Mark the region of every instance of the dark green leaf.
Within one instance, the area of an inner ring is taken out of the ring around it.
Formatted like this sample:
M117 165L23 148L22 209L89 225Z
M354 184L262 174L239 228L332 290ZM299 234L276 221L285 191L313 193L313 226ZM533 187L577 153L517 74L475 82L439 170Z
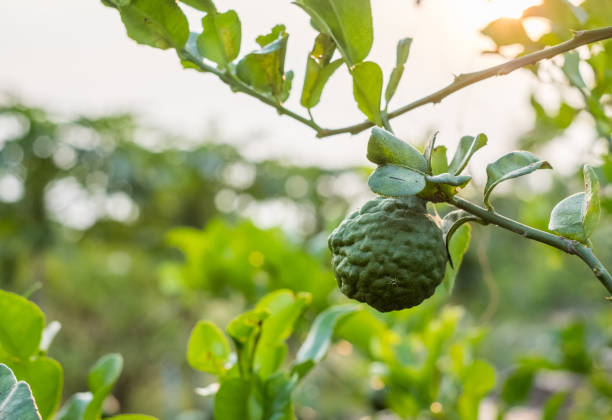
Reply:
M28 384L22 381L17 382L16 378L8 367L4 364L0 364L0 420L42 420L38 412L31 392Z
M133 0L129 2L116 2L123 22L127 30L128 36L139 43L162 49L174 48L179 49L183 48L189 36L189 29L187 19L174 0Z
M381 96L383 81L383 76L380 68L375 62L364 62L355 65L352 72L353 84L353 93L359 109L365 114L370 121L379 126L382 124L381 114L380 110L381 106Z
M38 351L41 339L45 321L44 314L35 304L20 296L12 293L0 290L0 328L0 349L12 356L18 359L27 359Z
M445 241L451 267L454 267L455 260L451 252L451 240L458 229L464 224L471 221L482 223L482 221L477 217L462 210L456 210L447 214L442 220L441 227ZM463 254L465 250L461 253L460 258ZM459 264L457 264L458 269Z
M231 351L230 345L224 333L213 323L209 321L199 321L192 331L189 339L187 353L187 359L190 365L195 369L214 374L219 375L225 372L225 366L228 361Z
M552 166L546 161L542 161L530 152L522 151L515 151L507 154L487 166L487 181L484 193L484 203L489 209L492 208L489 202L489 197L493 189L500 183L504 181L526 175L531 173L538 169L552 169Z
M447 291L451 293L453 289L456 276L461 265L464 254L467 252L471 237L471 226L464 224L455 229L449 240L447 242L447 249L449 260L454 263L447 265L445 275L442 283Z
M370 0L296 0L295 4L302 8L309 14L319 31L332 37L347 63L350 67L364 60L370 51L373 39L372 21Z
M457 149L449 166L448 172L454 175L459 175L466 166L475 152L487 144L487 137L483 134L479 134L475 137L465 136L461 138Z
M427 172L427 163L423 155L416 149L407 143L401 140L382 128L374 127L372 130L367 149L367 157L370 161L379 165L393 164L403 166L407 168L422 172Z
M207 14L202 20L204 30L197 40L197 44L198 50L202 56L224 67L225 67L239 55L241 40L241 24L237 14L234 10L230 10L224 13L219 13Z
M294 366L294 373L297 373L299 377L303 377L307 372L308 369L301 369L305 367L313 366L324 358L330 345L332 335L336 326L341 320L359 309L358 305L350 305L339 305L330 307L317 316L311 328L305 341L300 348L296 356L296 362Z
M396 65L393 69L388 82L387 87L385 91L385 99L388 104L394 95L396 91L404 70L404 65L408 59L410 48L412 42L412 38L404 38L399 41L397 46L396 61Z
M285 80L284 65L288 35L285 31L279 34L276 40L266 45L261 49L251 53L242 58L238 63L236 69L238 77L244 82L257 90L270 95L280 100L283 91Z
M528 396L530 392L535 374L533 369L523 367L519 367L518 369L511 373L505 381L501 392L501 396L505 403L511 406L522 403Z
M417 194L425 188L426 184L424 175L416 171L399 166L393 165L384 165L378 167L369 178L368 183L371 190L377 194L390 197L405 197Z

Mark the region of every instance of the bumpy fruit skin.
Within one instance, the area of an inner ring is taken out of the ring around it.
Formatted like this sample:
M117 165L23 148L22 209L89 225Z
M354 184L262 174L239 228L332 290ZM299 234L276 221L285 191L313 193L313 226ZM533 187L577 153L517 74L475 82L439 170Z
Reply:
M404 309L417 305L432 295L443 279L446 267L447 255L442 232L433 218L426 211L425 202L417 197L399 199L378 197L367 202L360 209L349 216L330 235L328 243L333 255L332 264L340 290L349 297L368 304L382 312Z

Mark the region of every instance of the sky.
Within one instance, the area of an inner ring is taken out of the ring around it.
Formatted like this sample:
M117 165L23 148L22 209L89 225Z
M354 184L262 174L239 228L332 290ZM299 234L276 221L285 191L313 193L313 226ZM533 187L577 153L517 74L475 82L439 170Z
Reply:
M205 134L236 145L249 157L256 159L279 157L298 163L335 167L367 164L365 153L368 133L317 139L312 130L287 117L279 117L274 110L246 95L233 93L212 75L182 69L174 53L139 45L127 37L117 12L94 0L22 0L0 2L0 92L15 94L31 105L46 107L64 115L90 114L95 115L128 111L136 113L146 122L196 139ZM402 82L390 108L395 108L440 88L452 81L453 75L481 69L502 62L502 57L480 53L493 45L478 32L487 22L501 16L519 16L521 10L539 0L423 0L418 8L412 0L372 0L375 36L369 60L379 62L387 79L394 63L397 40L410 35L414 40ZM536 81L526 70L520 70L509 75L487 80L444 99L441 104L425 106L392 121L396 134L404 140L420 143L434 131L439 130L438 142L453 149L462 135L485 132L491 145L474 162L484 173L484 164L513 149L515 138L532 126L533 118L527 101ZM306 14L287 0L266 0L265 4L246 0L216 0L218 10L236 9L242 21L242 55L256 48L254 39L278 23L285 23L290 34L286 65L296 73L288 107L304 115L299 100L306 58L316 34L309 24ZM322 103L312 111L318 123L327 127L343 126L364 120L352 98L352 87L346 68L341 68L332 78L323 93ZM186 7L192 31L201 31L201 14Z

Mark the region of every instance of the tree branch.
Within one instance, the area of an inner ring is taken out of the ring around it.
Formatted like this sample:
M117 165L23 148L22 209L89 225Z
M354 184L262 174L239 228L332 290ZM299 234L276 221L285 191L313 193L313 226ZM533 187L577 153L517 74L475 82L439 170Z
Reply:
M442 99L463 88L494 76L505 75L510 73L517 69L533 64L590 43L612 38L612 26L604 28L575 32L572 39L552 47L523 56L483 70L456 76L452 83L437 91L388 113L388 119L394 118L421 106L431 103L439 103ZM316 133L318 137L326 137L345 133L356 134L375 125L369 120L358 124L334 129L322 129Z
M607 290L612 294L612 276L594 254L592 249L579 242L531 227L479 206L456 196L449 199L448 203L478 217L487 223L494 224L518 234L526 238L538 241L556 248L571 255L576 255L584 261Z

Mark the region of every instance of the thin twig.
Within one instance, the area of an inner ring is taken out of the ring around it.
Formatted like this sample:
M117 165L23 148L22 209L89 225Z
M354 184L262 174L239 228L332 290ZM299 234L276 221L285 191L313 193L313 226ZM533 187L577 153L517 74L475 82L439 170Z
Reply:
M563 237L528 226L495 212L486 209L456 196L448 199L448 203L467 212L476 216L489 223L494 224L518 234L526 238L538 241L556 248L571 255L576 255L582 259L590 268L606 289L612 294L612 276L594 254L591 249L580 242Z
M510 73L517 69L534 64L542 60L549 59L560 54L594 42L612 38L612 26L604 28L575 32L572 39L552 47L523 56L483 70L456 76L453 82L447 86L435 92L388 113L388 118L391 119L417 108L430 103L439 103L442 99L463 88L494 76L505 75ZM356 134L373 126L373 122L365 121L358 124L335 129L323 129L317 133L317 137L326 137L345 133Z

